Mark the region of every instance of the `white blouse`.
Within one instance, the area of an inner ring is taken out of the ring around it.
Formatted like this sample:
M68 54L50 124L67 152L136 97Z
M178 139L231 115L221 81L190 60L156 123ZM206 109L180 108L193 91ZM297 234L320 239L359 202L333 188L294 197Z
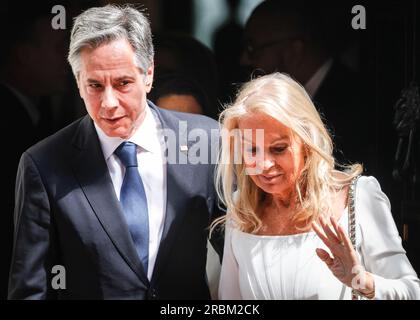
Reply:
M320 238L313 232L284 236L264 236L245 233L228 225L226 227L224 252L218 293L220 299L351 299L351 289L340 282L316 254L315 248L323 248L328 251ZM375 285L375 299L420 299L420 282L407 257L390 210L390 202L380 188L378 181L373 177L360 177L357 183L355 199L356 211L356 247L361 261L365 268L374 275ZM348 226L348 212L346 208L339 222L346 231Z

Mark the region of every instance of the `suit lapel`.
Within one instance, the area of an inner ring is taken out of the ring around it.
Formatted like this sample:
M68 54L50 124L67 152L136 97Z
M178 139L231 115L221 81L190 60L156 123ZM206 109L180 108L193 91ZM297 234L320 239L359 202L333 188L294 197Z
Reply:
M143 282L147 285L148 281L146 274L141 264L124 218L121 206L115 194L112 182L92 120L87 115L82 121L73 141L74 146L79 149L73 163L73 169L82 189L94 212L97 218L122 257Z
M173 245L176 239L175 238L180 225L186 213L185 203L186 195L183 187L179 183L185 179L185 171L192 169L187 165L183 165L171 163L167 163L166 167L167 189L167 195L165 221L161 239L152 277L152 282L156 282L166 265L166 261ZM179 126L178 119L174 117L169 113L158 109L154 104L149 101L149 105L161 124L163 129L172 130L177 133L176 146L176 152L180 151L180 146L187 144L187 130L179 130Z

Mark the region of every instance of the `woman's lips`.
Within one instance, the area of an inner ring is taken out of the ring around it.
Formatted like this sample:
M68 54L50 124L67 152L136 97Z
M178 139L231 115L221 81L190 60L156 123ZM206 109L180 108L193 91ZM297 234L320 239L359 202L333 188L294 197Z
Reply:
M262 174L258 176L263 182L268 183L273 183L277 182L277 180L283 176L283 174L267 175Z

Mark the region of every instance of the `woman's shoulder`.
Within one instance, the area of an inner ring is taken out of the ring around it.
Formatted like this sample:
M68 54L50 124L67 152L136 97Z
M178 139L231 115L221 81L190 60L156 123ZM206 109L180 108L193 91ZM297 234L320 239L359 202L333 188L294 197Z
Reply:
M369 200L370 203L379 201L382 202L386 202L387 205L391 205L390 204L389 200L385 194L382 190L379 181L373 176L360 176L357 181L356 186L356 199L362 199Z
M378 220L387 219L390 215L391 205L389 200L385 193L382 190L379 181L375 177L371 176L361 176L358 180L356 186L356 213L361 219L370 218L378 222Z
M368 190L381 190L380 184L378 180L373 176L360 176L357 181L357 186Z
M361 232L365 248L372 255L376 253L393 250L396 252L400 251L401 240L391 210L391 205L389 199L381 189L379 181L374 176L363 176L358 179L356 189L356 199L355 208L356 220Z

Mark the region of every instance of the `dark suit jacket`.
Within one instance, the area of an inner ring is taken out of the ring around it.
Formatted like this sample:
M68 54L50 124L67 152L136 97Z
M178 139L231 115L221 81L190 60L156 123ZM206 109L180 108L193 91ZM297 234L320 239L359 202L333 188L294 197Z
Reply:
M41 299L48 298L71 299L210 299L205 273L207 228L214 212L217 212L216 197L213 181L214 164L167 164L167 204L163 233L151 281L149 282L138 258L118 201L113 186L92 120L86 116L32 147L23 154L19 166L17 181L15 220L15 242L9 286L9 299ZM186 140L191 129L200 128L208 131L219 128L216 122L206 117L166 111L149 104L164 129L172 129L177 135L176 150L180 150L179 143ZM53 265L63 265L66 271L66 290L55 290L51 288L52 269ZM179 121L187 121L187 130L180 129ZM208 146L208 154L217 147L218 139L214 144ZM197 142L188 141L190 148Z
M370 173L373 173L375 168L375 144L376 140L375 119L375 109L364 84L364 77L360 74L353 72L336 60L332 66L313 99L316 106L323 116L325 121L333 136L333 141L335 146L334 155L337 160L341 163L358 162L362 162Z
M4 138L2 144L4 157L2 162L5 170L2 170L2 208L3 212L0 216L0 249L2 253L2 257L0 260L0 300L7 299L7 287L13 241L13 219L14 197L16 173L20 157L25 150L38 141L38 136L37 129L33 124L28 113L17 97L5 86L0 83L0 103L2 110L2 123L0 127L0 136Z

